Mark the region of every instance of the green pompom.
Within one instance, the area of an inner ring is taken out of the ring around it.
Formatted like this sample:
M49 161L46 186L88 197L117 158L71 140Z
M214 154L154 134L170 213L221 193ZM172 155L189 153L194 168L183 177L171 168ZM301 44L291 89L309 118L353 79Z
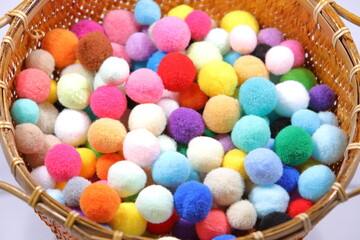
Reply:
M293 80L297 81L301 83L305 86L306 90L308 91L313 87L317 85L316 79L314 74L309 70L304 68L294 68L285 74L280 78L280 82L283 82L289 80Z
M91 150L95 153L97 159L101 156L105 154L102 153L97 151L89 144L88 139L85 143L85 147L90 149Z
M187 146L188 148L187 144L185 144L177 143L177 151L187 157Z
M138 193L131 196L123 198L122 197L122 202L135 202L138 195L138 194Z
M276 137L274 147L275 151L280 158L283 163L287 165L294 166L299 165L303 163L311 156L313 148L312 140L310 135L303 129L299 127L293 126L288 126L280 131Z
M209 129L205 129L204 135L212 138L215 138L216 134L210 130Z

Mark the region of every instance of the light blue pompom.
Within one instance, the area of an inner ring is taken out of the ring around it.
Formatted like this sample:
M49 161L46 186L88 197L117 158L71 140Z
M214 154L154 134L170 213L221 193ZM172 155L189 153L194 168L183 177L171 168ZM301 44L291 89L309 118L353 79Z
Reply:
M276 211L281 212L285 212L288 206L289 200L289 195L281 186L274 184L269 185L263 185L255 187L249 194L249 199L254 205L258 217L261 218L270 213Z
M152 176L155 182L164 186L173 187L177 186L181 184L187 180L190 174L191 167L189 162L187 158L183 155L177 152L172 151L168 151L161 154L154 163L152 167Z
M138 2L137 2L135 6L134 12L134 16L137 22L142 25L150 25L159 20L161 16L161 10L158 4L155 2L151 0L142 0Z
M148 68L154 71L155 72L157 72L158 67L161 61L166 55L167 53L159 51L156 51L148 60L146 66L146 68Z
M201 181L201 177L199 172L196 170L192 168L191 168L189 176L187 180L185 181L196 181L200 182Z
M283 173L283 167L282 163L280 159L276 153L266 148L257 148L247 154L245 158L245 169L247 174L253 183L261 185L266 184L272 184L279 180Z
M65 199L62 191L58 189L47 189L46 192L47 194L58 202L64 205L65 205Z
M228 234L229 235L221 235L214 238L211 240L227 240L236 239L236 236Z
M336 116L333 112L327 111L322 111L318 113L318 116L320 120L320 124L328 124L333 125L337 127L338 127L338 120Z
M311 201L315 202L319 200L328 193L331 187L335 180L335 175L330 168L324 165L317 165L309 168L302 173L299 178L298 183L298 188L299 192L302 197Z
M242 55L243 57L243 55L234 51L232 51L228 52L228 53L224 55L223 60L227 63L233 66L237 59L241 57Z
M39 118L39 108L37 104L32 100L28 99L19 99L14 102L14 103L11 109L11 115L16 124L29 123L36 124Z
M345 133L339 128L335 126L326 124L320 126L315 132L312 137L313 146L313 150L312 155L315 159L323 163L327 164L331 164L336 162L341 159L348 143L347 137Z
M251 114L256 115L261 117L266 115L270 113L275 107L277 103L278 98L276 89L274 84L269 80L265 78L261 77L254 77L247 80L241 85L239 93L239 102L242 108L246 114Z
M319 128L321 124L320 121L318 114L310 110L306 109L301 109L293 114L291 118L291 124L294 126L300 127L304 129L305 131L311 135Z
M235 146L243 151L248 152L257 148L264 147L268 142L270 138L270 130L269 126L263 118L257 116L251 115L247 115L238 120L233 128L231 135L232 140Z
M274 144L275 140L272 138L270 138L268 142L265 146L265 148L267 148L271 150L274 150Z

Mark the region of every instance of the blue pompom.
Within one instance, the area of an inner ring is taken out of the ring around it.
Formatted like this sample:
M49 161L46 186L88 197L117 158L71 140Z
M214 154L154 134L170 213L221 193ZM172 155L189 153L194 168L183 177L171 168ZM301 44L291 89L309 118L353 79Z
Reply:
M302 197L311 201L315 202L319 200L328 193L331 187L335 180L335 175L330 168L324 165L316 165L309 168L302 173L299 178L298 184L298 188L299 192Z
M167 53L159 51L156 51L148 60L146 66L146 68L148 68L154 71L155 72L157 72L158 67L161 61L166 55Z
M47 189L46 192L47 194L58 202L64 205L65 205L65 199L62 191L58 189Z
M279 180L283 173L283 166L281 161L279 157L272 151L266 148L258 148L251 151L246 155L245 160L245 169L247 174L253 183L261 185L264 184L272 184Z
M251 115L247 115L238 120L233 128L231 135L232 140L235 146L243 151L248 152L257 148L264 147L268 142L270 138L270 130L269 126L263 118L257 116Z
M36 124L39 118L39 108L37 104L32 100L28 99L19 99L14 102L14 103L11 109L11 115L13 119L16 124L29 123Z
M228 52L228 53L224 55L223 59L224 61L232 66L234 66L234 64L239 57L243 56L243 55L239 53L234 51L232 51Z
M174 202L176 211L180 217L194 223L198 222L206 218L211 209L213 200L212 195L209 188L205 185L201 183L194 181L190 181L184 183L178 187L174 195Z
M158 4L155 2L151 0L142 0L138 2L137 2L135 6L134 12L134 16L137 22L142 25L150 25L159 20L160 20L161 16L161 10Z
M300 175L297 169L286 165L283 165L283 173L281 177L276 183L282 187L289 193L293 192L297 187L298 180Z
M347 137L345 133L341 129L337 127L332 125L325 124L320 126L315 132L312 137L313 146L313 150L312 155L315 159L323 163L328 164L332 164L336 162L341 159L348 143Z
M147 62L147 60L143 60L145 61L131 61L131 72L132 72L139 69L144 68L146 68Z
M291 124L294 126L300 127L304 129L305 131L311 135L320 127L320 120L318 114L310 110L306 109L302 109L297 111L292 115L291 120Z
M271 150L274 150L274 144L275 140L272 138L270 138L268 142L265 146L265 148L267 148Z
M288 206L289 200L289 195L281 186L274 184L269 185L263 185L255 187L249 194L249 201L253 203L258 217L261 218L270 213L275 211L280 212L285 212Z
M320 123L321 125L326 124L334 125L334 126L338 127L338 120L336 116L333 112L327 111L323 111L318 113L318 116L320 120Z
M270 113L276 106L278 98L277 92L274 84L269 80L265 78L261 77L254 77L247 80L241 85L239 93L239 102L243 109L246 114L251 114L256 115L261 117L266 115Z
M218 236L212 239L213 240L227 240L236 239L236 236L232 235L222 235Z
M201 180L200 172L199 172L196 170L192 168L191 168L189 177L188 178L186 181L196 181L200 182Z
M160 155L154 163L152 167L152 176L155 182L164 186L170 187L174 187L179 185L187 180L190 174L191 167L189 162L187 158L183 155L177 152L171 151L166 151Z

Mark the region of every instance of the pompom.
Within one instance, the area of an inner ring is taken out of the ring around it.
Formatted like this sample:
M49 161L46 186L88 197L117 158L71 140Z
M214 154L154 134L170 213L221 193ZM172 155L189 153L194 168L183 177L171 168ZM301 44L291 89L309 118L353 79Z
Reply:
M289 194L281 187L275 184L269 185L264 185L253 188L249 195L249 201L254 204L257 214L258 218L262 218L268 214L276 211L284 213L288 207L289 199Z
M244 151L248 152L256 148L263 147L266 145L270 138L270 129L268 125L265 120L257 116L252 115L248 115L241 118L235 125L231 134L232 140L235 146Z
M38 105L33 101L29 99L19 99L14 102L12 107L11 108L11 115L13 119L16 124L26 123L30 123L35 124L38 122L39 118L40 111Z
M161 100L156 103L156 104L162 108L166 115L167 120L168 119L173 111L174 111L179 108L179 103L177 101L170 98L162 98Z
M82 162L82 167L80 172L79 175L81 177L89 179L89 178L93 177L96 171L96 166L97 158L95 153L91 150L87 148L77 148L77 150L80 155Z
M258 44L254 50L251 54L252 55L258 58L263 62L265 62L265 58L266 54L271 47L272 46L270 46L266 44Z
M256 184L261 185L272 184L279 180L283 173L283 167L280 158L272 151L266 148L258 148L249 152L245 158L245 169L247 174L252 181Z
M194 138L203 134L205 129L204 123L202 118L200 114L192 109L182 107L177 109L172 112L169 118L168 125L168 129L171 136L178 142L186 144L190 142Z
M332 164L340 160L342 157L348 144L348 140L346 135L344 131L338 127L331 125L325 124L320 126L314 133L312 137L313 148L312 155L315 159L323 163L328 164Z
M188 146L187 153L188 158L190 163L193 168L201 172L205 172L206 173L212 170L221 166L223 155L224 157L224 150L220 142L212 138L204 136L200 136L195 138L190 141Z
M155 47L147 34L139 32L132 34L128 39L126 43L126 51L128 55L132 60L137 61L143 61L149 59L154 52L156 51L156 47ZM141 0L144 1L151 1L149 0Z
M39 110L39 119L36 125L39 127L44 134L53 134L54 130L55 122L57 118L59 113L55 106L52 104L46 101L45 101L38 104Z
M57 82L55 80L51 79L50 90L49 96L44 100L47 101L53 104L58 101L57 92Z
M328 193L335 180L335 175L328 166L321 165L317 165L309 168L302 173L299 178L298 183L298 189L301 196L306 199L315 202L319 200Z
M148 130L156 136L159 136L164 130L166 126L166 116L164 112L161 107L155 104L140 104L135 107L131 112L129 118L129 128L131 131L136 129L143 128L147 129Z
M245 166L244 165L245 161L246 153L238 149L233 149L231 150L225 154L224 159L223 157L222 167L232 169L240 173L243 178L247 180L248 176L245 170Z
M256 210L255 209L253 204L247 200L241 200L234 203L227 209L226 213L227 219L231 227L235 229L242 230L249 230L253 228L256 222L257 218Z
M195 181L190 181L184 183L178 187L174 194L174 202L176 211L180 217L192 223L196 223L206 218L210 211L212 204L213 199L209 188L205 185Z
M84 20L81 20L72 26L70 30L80 39L85 35L91 32L98 31L104 34L105 34L103 27L98 23L92 20L86 19L82 19Z
M164 84L165 89L177 92L185 90L192 84L195 79L196 75L196 70L194 65L190 58L183 54L178 52L174 53L170 53L165 56L160 63L158 69L158 73L162 80Z
M284 38L283 33L276 28L264 28L259 31L257 38L259 43L262 44L266 44L272 47L275 46L279 45L283 40Z
M68 66L61 71L61 73L60 77L61 77L67 74L76 73L81 75L87 79L89 83L93 83L95 75L95 71L89 70L84 67L81 63L77 62Z
M190 13L189 13L185 19L185 21L187 24L190 30L191 34L191 38L196 41L199 41L204 39L211 29L211 20L210 16L206 13L200 10L195 10Z
M195 227L195 223L190 222L182 218L179 218L179 219L174 226L172 230L172 235L180 239L188 239L193 240L198 239L197 236Z
M318 113L318 115L321 125L326 124L332 125L338 127L339 123L337 122L339 122L335 114L329 111L322 111Z
M291 217L294 218L299 214L306 212L309 209L315 204L310 201L305 199L300 198L290 202L290 203L287 210L287 214Z
M64 198L67 206L76 207L78 207L80 203L80 198L84 189L91 184L91 182L82 177L74 177L68 181L63 190Z
M102 64L98 72L98 73L104 82L108 85L120 85L124 84L128 77L130 72L129 65L124 59L115 57L108 57Z
M168 54L165 52L160 51L156 51L148 60L146 66L146 68L148 68L153 71L156 72L158 71L158 67L163 58Z
M47 189L46 192L48 195L61 204L65 205L65 201L64 196L62 191L58 189Z
M135 4L134 15L135 18L138 23L142 25L150 25L159 20L161 16L161 10L158 4L155 2L151 0L141 0Z
M80 205L81 209L86 216L88 218L96 222L102 223L109 222L114 217L119 206L121 202L121 200L115 190L109 186L105 184L101 183L93 183L84 189L80 199Z
M317 85L316 78L314 74L309 70L308 69L299 67L300 68L294 68L292 69L288 72L281 76L280 81L281 82L283 82L289 80L294 80L299 82L303 84L307 91L308 91L313 87Z
M202 67L199 73L197 81L201 90L207 95L211 97L222 94L224 95L231 96L233 95L238 82L237 76L235 71L230 64L222 61L209 61Z
M198 72L207 62L212 61L216 61L214 60L220 61L222 60L222 56L219 49L212 43L208 41L203 41L199 42L193 42L187 50L187 54L190 59L191 59L197 70Z
M232 169L226 168L217 168L210 171L206 176L204 180L204 185L208 186L212 194L214 203L223 206L229 206L235 202L240 200L244 192L245 185L242 176L236 171Z
M218 95L209 99L206 104L203 113L203 118L206 125L210 130L216 133L227 133L231 131L236 122L240 119L241 113L241 109L238 101L231 97L223 95Z
M299 67L303 65L305 61L305 52L303 47L299 41L293 40L289 39L291 40L287 40L280 43L280 46L284 46L287 47L293 52L294 56L294 60L293 67Z
M295 168L284 165L283 166L283 173L281 177L276 183L278 185L284 188L289 194L294 191L297 187L297 183L299 178L299 171Z
M332 107L334 104L336 99L336 95L335 94L330 87L324 84L323 84L312 87L309 92L310 97L310 101L309 103L310 107L316 111L325 111Z
M216 135L215 138L217 140L221 143L224 149L225 154L226 153L230 151L231 150L236 148L231 139L231 136L228 134L218 134L220 135Z
M271 122L270 124L271 136L272 138L276 138L276 137L281 130L290 125L291 125L291 119L289 118L282 117L277 119L276 119Z
M224 29L220 28L215 28L211 30L210 30L208 34L206 35L205 40L206 41L212 42L220 51L221 54L223 55L227 54L230 50L231 49L229 41L229 34ZM231 65L233 64L228 63Z
M241 85L239 93L239 101L243 110L247 114L251 114L262 117L270 113L276 106L278 98L275 86L271 81L265 78L259 77L255 77L247 80Z
M173 196L170 191L163 187L159 185L152 185L143 189L139 194L135 202L137 208L141 214L148 222L155 223L161 223L169 219L173 213L174 209Z
M151 166L160 154L160 145L158 140L155 135L146 129L141 128L130 131L126 136L123 142L123 152L125 159L135 163L136 164L141 167L147 167Z
M97 161L96 164L96 171L98 178L100 178L102 180L107 180L108 178L108 172L110 167L117 162L123 160L123 158L121 155L114 153L108 153L110 154L105 154L100 156Z
M234 68L237 74L238 80L238 86L239 86L244 83L247 79L255 77L262 77L268 79L269 79L269 73L264 63L258 58L254 56L248 55L244 56L242 56L237 59L234 64Z
M36 125L29 123L25 123L17 125L16 124L15 131L15 140L16 146L19 151L19 152L27 154L32 154L36 153L42 149L44 145L45 141L44 140L44 135L41 131Z
M32 51L28 57L26 59L26 68L33 68L41 70L47 74L49 76L52 74L55 69L55 60L53 56L47 51L42 49L37 49L33 51Z
M287 213L275 211L268 214L261 219L259 226L259 230L263 231L264 230L271 228L291 220L291 217L286 214Z
M178 17L182 19L185 19L187 15L193 11L193 8L188 5L184 4L180 5L179 5L173 8L168 12L168 16L174 16Z
M172 215L169 219L162 223L156 224L148 222L146 230L150 233L156 235L163 235L169 233L173 228L179 217L178 216L175 210Z
M274 147L275 151L280 158L283 163L288 165L293 166L299 165L303 163L310 157L313 150L313 144L310 135L306 131L299 127L293 126L288 126L279 132L275 139L275 143Z
M55 123L54 132L57 137L63 142L73 146L78 146L84 144L87 138L87 133L91 123L90 119L86 113L82 111L75 110L69 109L64 109L58 116Z
M50 175L58 182L67 181L73 177L78 175L81 171L82 163L80 155L73 146L66 144L57 144L50 149L46 155L45 161L45 165Z
M237 52L241 54L247 54L253 52L257 44L257 40L256 33L250 26L246 25L238 25L230 32L229 37L229 41L232 49Z
M310 99L309 95L304 86L300 83L296 81L292 80L287 81L283 82L276 85L276 89L278 94L278 101L276 106L274 110L278 115L286 117L291 117L293 113L299 110L308 108L309 103Z
M177 150L177 144L175 140L168 136L164 134L157 137L158 140L160 145L160 149L161 153L163 153L167 151L172 151L176 152Z
M113 51L113 55L111 56L124 59L128 64L130 67L131 65L131 60L126 51L126 47L122 45L115 43L111 43L111 44Z
M292 68L294 61L294 55L292 51L288 48L284 46L275 46L270 49L266 54L265 59L266 68L272 73L276 75L281 75L287 72Z
M35 181L38 184L46 190L46 189L50 189L55 187L55 185L56 181L52 178L47 169L45 166L40 166L32 170L30 174L31 176Z
M111 187L116 190L120 197L128 197L138 193L143 189L146 183L147 178L144 170L134 163L126 160L117 162L110 167L108 173L108 182Z
M236 236L228 234L224 235L221 235L214 238L211 240L227 240L236 239Z
M293 114L291 118L291 123L293 126L297 126L302 128L308 133L311 135L320 127L320 120L318 114L310 110L306 109L301 109Z
M231 32L236 26L241 25L245 25L243 24L250 26L255 32L259 32L259 24L254 16L250 13L246 11L238 10L234 11L232 11L225 14L221 21L220 27L224 29L228 32Z
M31 69L26 69L22 71L17 75L15 83L15 88L18 98L27 98L32 100L38 103L43 101L49 96L51 83L50 79L47 74L40 70L33 68L29 68Z
M182 107L191 108L195 110L199 110L203 108L208 100L208 96L202 91L197 83L193 82L188 88L183 91L182 90L179 94L179 105Z
M231 51L229 52L223 56L223 60L229 64L233 66L234 66L234 64L239 57L243 56L243 55L234 51Z
M200 240L210 240L220 235L229 234L230 234L231 228L230 230L230 225L226 217L226 214L220 209L212 209L206 218L200 222L196 223L196 231L198 236Z

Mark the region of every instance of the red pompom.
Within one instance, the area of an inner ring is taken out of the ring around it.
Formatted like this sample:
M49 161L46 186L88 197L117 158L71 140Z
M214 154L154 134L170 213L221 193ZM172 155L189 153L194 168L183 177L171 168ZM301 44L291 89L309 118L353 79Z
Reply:
M306 211L314 205L311 201L304 199L300 198L290 202L290 203L287 210L287 214L292 218L296 217L298 214L306 212Z
M175 224L178 220L179 217L175 210L173 214L168 220L165 221L165 222L158 224L156 224L148 222L146 230L150 233L156 235L161 235L168 234L172 229Z
M196 76L196 69L191 59L184 54L177 52L173 52L175 53L170 53L165 56L160 63L158 69L158 74L162 79L165 89L176 92L182 91L188 88L193 82Z
M225 213L220 209L212 209L209 213L207 217L203 220L197 223L196 224L196 231L198 236L200 240L210 240L218 236L223 235L230 234L231 229Z

